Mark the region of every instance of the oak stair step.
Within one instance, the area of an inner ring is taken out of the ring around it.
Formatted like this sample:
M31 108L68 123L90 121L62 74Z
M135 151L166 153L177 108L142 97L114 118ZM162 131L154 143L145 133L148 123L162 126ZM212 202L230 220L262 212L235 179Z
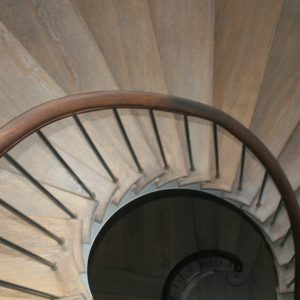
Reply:
M249 127L255 111L256 106L259 101L260 90L265 74L273 41L283 4L282 0L278 0L270 2L266 1L255 0L243 5L239 2L219 1L215 1L215 13L214 68L213 106L222 110L238 120L247 127ZM208 188L219 189L230 192L233 186L235 177L238 171L241 157L241 146L239 142L224 130L220 130L219 134L220 164L221 173L220 178L207 186ZM277 106L278 110L282 106Z
M300 88L297 82L298 75L300 67L300 43L294 43L292 37L298 37L300 34L300 22L299 18L300 8L300 4L296 1L289 1L283 5L280 18L274 38L268 61L257 104L250 128L264 143L268 147L275 157L278 157L281 153L300 120L300 107L299 102ZM238 193L241 197L241 201L248 205L253 201L261 185L264 174L264 169L253 157L247 156L245 167L244 184L243 191Z
M74 262L73 255L67 252L62 254L59 256L52 256L48 255L44 257L50 261L55 261L58 267L56 271L52 271L47 267L31 260L18 257L19 258L12 258L9 260L0 262L1 271L2 271L1 279L15 284L24 286L57 296L58 297L65 297L71 295L84 294L88 300L90 297L82 283ZM17 299L18 291L14 291L15 299ZM2 294L4 289L0 288Z
M300 123L299 123L290 137L279 157L278 160L280 164L287 176L295 192L300 186L300 175L298 171L300 168ZM270 179L266 183L261 200L261 204L258 208L256 206L255 200L249 209L250 213L251 213L263 223L267 221L276 211L281 200L280 195L273 181ZM285 229L288 224L289 226L289 221L278 225L284 226ZM283 207L280 209L285 210L285 208Z
M0 225L1 237L22 247L42 257L45 255L54 255L58 256L65 252L72 253L75 261L78 272L81 273L85 272L85 268L82 253L81 242L81 221L77 220L39 217L34 217L28 216L33 220L61 238L64 238L64 244L58 244L58 243L27 223L26 223L19 218L8 213L1 208L0 207L1 217ZM24 257L24 254L20 253L1 244L0 247L0 260L7 260L13 257Z
M73 177L48 150L45 146L35 139L34 135L31 135L11 150L9 154L28 172L38 181L78 195L92 199L89 195ZM86 182L90 191L95 194L95 198L99 204L97 205L96 212L96 217L100 221L112 196L116 188L115 184L108 180L100 176L90 169L66 153L61 153L64 159L69 161L68 163L81 179ZM4 163L2 168L15 172L19 172L10 164ZM33 156L36 162L32 163L32 158Z
M148 4L164 74L169 93L176 96L190 99L207 104L212 104L213 51L214 23L214 2L202 0L189 0L184 2L164 1L163 2L151 0ZM180 141L186 155L186 164L190 170L189 176L181 181L181 184L187 184L210 180L211 176L210 171L210 157L212 152L211 145L212 132L210 123L196 118L188 118L191 143L191 150L193 158L193 165L189 159L183 122L182 118L177 118L178 128L180 132ZM176 41L176 50L173 42Z
M18 39L21 43L37 61L59 84L66 94L72 94L103 90L117 90L118 87L99 48L84 22L76 6L69 1L62 3L57 1L41 2L38 5L26 2L15 4L4 1L1 4L0 19L5 23L7 27ZM104 111L95 113L85 114L80 117L82 122L90 127L88 131L94 141L97 136L100 153L118 179L119 188L114 195L114 199L117 203L122 197L139 178L134 165L113 116L112 111ZM87 163L90 168L96 172L106 175L99 162L95 160L95 155L91 155L83 142L79 148L74 140L74 128L65 125L56 127L65 130L65 134L57 133L64 138L60 143L63 150L69 149L69 152L80 156L82 162Z
M21 45L2 23L0 23L0 31L2 38L0 42L0 52L2 58L0 64L2 71L0 77L1 99L5 99L3 103L5 107L0 113L0 119L1 123L5 122L24 111L47 100L58 98L66 95L62 90L49 76ZM66 119L59 124L64 124L63 136L56 132L62 125L58 129L54 123L52 130L56 128L52 133L52 139L60 146L67 147L67 149L72 155L67 152L60 152L71 165L77 171L82 171L85 176L95 184L92 187L99 198L101 197L101 204L98 208L98 216L100 220L107 203L116 187L112 182L98 175L85 165L88 157L94 157L88 152L83 155L85 162L79 162L78 157L82 152L76 150L81 149L86 149L86 143L79 134L71 135L66 134L66 132L74 132L74 128L70 126ZM32 154L29 150L35 149L35 155L43 153L41 142L37 144L33 143L34 135L23 142L25 149L21 149L20 145L13 150L19 149L25 162L30 162L31 166L40 171L40 175L45 179L47 173L45 170L46 165L51 175L49 163L53 162L56 167L58 171L63 169L55 162L51 153L46 157L37 156L36 158L40 164L31 164ZM70 176L64 176L59 179L69 179L68 186L70 190L75 192L80 190L77 183L70 181ZM58 185L57 177L54 176L47 179L51 185L53 179ZM103 183L100 185L94 182L97 177ZM18 89L15 89L15 82L20 82ZM27 151L30 152L29 157L26 157ZM56 171L53 167L51 174ZM71 156L74 155L76 159Z
M152 92L168 93L150 16L148 5L146 1L97 1L93 0L89 1L85 1L77 0L76 3L101 50L105 58L120 89L125 90L140 90ZM161 166L161 159L153 131L151 122L146 111L138 116L131 110L126 110L120 115L130 136L134 136L132 142L143 168L145 172L156 173L153 169L155 165L150 163L156 160L156 166ZM184 157L174 116L168 113L156 112L154 114L160 134L167 162L170 167L159 180L160 185L187 175ZM139 137L140 133L137 129L136 124L143 134L143 138ZM105 28L110 28L109 33Z
M69 217L41 192L29 183L27 179L22 176L18 175L2 169L0 169L0 194L2 199L25 214L31 216L47 217L69 219ZM46 185L42 185L45 187L54 195L67 207L77 215L78 219L82 221L82 242L87 244L90 240L90 234L96 202L78 196L53 187Z

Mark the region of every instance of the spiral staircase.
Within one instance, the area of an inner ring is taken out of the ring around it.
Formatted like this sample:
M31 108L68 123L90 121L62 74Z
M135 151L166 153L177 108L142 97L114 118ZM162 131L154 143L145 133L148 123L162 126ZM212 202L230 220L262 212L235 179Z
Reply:
M300 299L300 215L296 197L300 198L300 83L300 2L296 0L231 1L227 0L150 1L138 0L0 0L0 120L2 127L0 131L0 233L0 299L92 299L85 282L86 266L83 252L90 248L96 233L115 212L139 195L172 186L183 190L190 186L217 196L238 209L259 227L272 251L278 279L277 299Z

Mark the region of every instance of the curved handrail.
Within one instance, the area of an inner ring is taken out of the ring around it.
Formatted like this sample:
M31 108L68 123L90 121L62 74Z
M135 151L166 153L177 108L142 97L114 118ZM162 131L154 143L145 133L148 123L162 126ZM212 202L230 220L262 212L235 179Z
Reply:
M284 172L276 159L264 144L259 139L259 138L239 122L220 110L210 106L182 98L171 96L152 93L119 91L117 92L97 92L65 97L47 102L36 107L22 114L8 123L0 129L0 158L15 145L32 133L48 124L72 115L99 110L118 108L127 108L150 109L182 114L186 114L190 116L202 118L213 122L224 128L239 140L249 149L254 153L264 166L276 185L281 195L284 202L290 219L294 241L295 249L295 299L300 300L300 209L298 205L296 196Z

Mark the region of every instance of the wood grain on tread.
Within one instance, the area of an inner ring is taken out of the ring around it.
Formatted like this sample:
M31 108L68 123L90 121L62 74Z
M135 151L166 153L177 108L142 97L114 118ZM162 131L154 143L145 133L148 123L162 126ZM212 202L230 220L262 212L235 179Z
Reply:
M46 101L66 95L64 93L49 76L32 58L29 54L16 39L0 21L0 53L1 57L0 62L0 94L1 102L0 121L1 125L34 106Z
M287 211L284 207L283 209L280 210L276 219L276 221L273 226L266 227L265 229L272 241L275 241L284 237L288 231L291 225ZM300 204L300 188L297 189L296 194L298 200L298 204Z
M87 300L87 298L82 294L80 295L76 295L68 297L64 297L60 299L62 300Z
M118 84L121 89L130 90L140 90L167 93L167 89L154 34L150 17L148 6L146 1L99 1L91 0L87 1L75 0L89 28L93 34L103 54L107 61ZM170 114L158 112L160 113L155 113L165 152L171 168L159 181L162 183L187 175L184 159L184 155L181 147L174 116ZM150 148L156 155L156 160L160 163L161 161L151 124L147 112L138 115L138 118L133 118L133 112L129 110L125 110L122 117L130 136L135 137L132 141L138 155L144 164L144 169L151 164L152 154L147 158ZM138 140L135 126L137 120L148 143Z
M69 1L55 1L37 1L33 3L29 1L24 1L20 3L12 3L8 1L1 2L0 17L9 29L37 61L59 84L67 94L72 94L90 91L109 90L117 90L118 87L114 80L103 56L82 18L77 8ZM121 198L130 187L136 182L138 175L135 170L132 160L123 142L111 111L95 113L93 117L82 115L82 120L88 122L92 139L98 138L102 142L99 150L118 178L120 187L115 197ZM46 130L51 140L88 165L88 167L101 174L107 176L101 165L90 151L86 142L80 142L81 135L72 119L49 126Z
M170 94L190 99L208 104L212 104L212 90L214 19L214 1L205 0L171 1L173 0L163 1L148 0L148 2L161 60L168 88ZM190 130L193 158L196 170L190 173L188 177L180 183L185 184L210 180L211 129L208 122L195 118L190 118ZM182 146L186 144L185 132L181 132L181 140ZM178 120L178 126L182 131L184 127L183 123ZM191 164L186 156L187 165ZM187 148L184 153L188 153Z
M35 216L59 218L69 219L69 217L62 211L43 194L32 185L23 177L5 170L1 168L0 173L0 190L1 198L22 212L28 215ZM90 241L90 235L91 225L96 204L95 202L47 185L43 185L67 207L77 215L78 219L82 220L82 241L85 243Z
M221 109L244 124L249 128L256 104L259 100L260 88L262 83L273 39L280 14L283 0L249 1L220 0L216 2L214 69L214 86L213 105ZM220 161L221 175L220 179L213 183L208 185L207 187L231 191L235 176L238 170L241 154L241 147L239 142L226 132L220 131L219 141L220 151Z
M284 4L273 43L258 101L254 116L251 125L251 129L265 144L271 151L275 157L279 156L300 119L300 104L299 106L300 90L299 78L300 72L300 20L299 16L300 10L300 2L296 0L288 0ZM264 169L256 161L253 157L247 156L245 167L244 188L240 195L246 204L250 204L254 198L261 184L264 173Z
M65 242L63 245L59 245L58 243L28 224L18 218L11 215L12 214L7 213L0 208L2 218L0 222L1 236L10 241L42 257L45 255L49 255L58 256L65 252L69 252L73 254L77 269L79 273L83 273L85 269L82 253L81 244L82 243L81 236L81 220L72 220L44 217L31 217L37 222L57 235L64 238ZM0 260L8 260L14 257L27 257L22 254L3 245L0 245Z
M0 77L0 87L1 105L0 118L1 122L5 122L33 106L37 105L47 100L63 96L64 93L56 84L32 58L28 53L12 35L7 30L1 22L0 25L0 35L1 33L0 48L1 57L0 64L0 68L2 71ZM66 123L61 127L55 129L63 132L52 134L52 141L69 150L73 149L71 152L75 159L68 153L64 152L64 158L69 162L71 166L88 175L87 180L94 178L91 183L98 177L97 184L93 187L98 190L98 199L101 199L102 210L104 209L116 187L109 179L102 178L85 165L88 157L92 157L90 151L83 153L76 149L86 149L86 143L81 136L74 134L69 135L65 133L74 133L74 130ZM20 154L25 162L37 171L50 184L59 183L57 186L63 188L60 183L68 181L69 182L67 190L72 192L81 191L76 182L63 169L48 150L46 152L41 142L32 136L30 141L29 137L24 143L26 148L19 148ZM61 178L57 178L57 170L61 170L64 174ZM84 164L78 160L84 156ZM48 152L48 157L42 156ZM18 81L18 88L14 87ZM35 153L31 152L35 148ZM58 169L53 169L55 165ZM54 164L49 165L50 161ZM47 179L47 174L50 175ZM103 183L100 186L99 182Z
M10 289L2 287L0 287L0 298L3 300L30 300L28 299L35 300L44 300L45 298L32 295L22 292L17 291Z
M79 196L89 198L89 196L85 190L81 187L53 155L44 144L43 145L36 135L31 135L24 140L10 151L10 153L27 171L39 181L66 191L79 195ZM98 203L96 211L97 218L101 219L112 196L116 188L116 185L108 179L104 178L77 160L67 153L60 149L60 153L62 156L69 164L75 172L88 187L91 191L95 193ZM14 167L7 164L3 167L13 172L17 172Z
M293 239L292 235L290 235L283 246L282 247L281 242L278 242L272 246L272 251L276 260L279 265L285 265L291 262L291 260L295 254L295 251Z
M279 162L288 177L293 189L296 191L300 186L300 176L299 172L300 168L300 122L298 124L281 153L278 159ZM256 207L255 200L251 206L248 210L251 213L262 222L265 222L275 212L280 201L281 197L275 185L271 179L267 181L262 198L260 207ZM289 224L289 221L288 224L280 224L278 225L286 228Z
M288 268L287 270L285 266L276 266L277 270L279 286L278 287L278 292L281 293L288 293L293 292L295 288L295 284L293 284L289 287L286 286L295 278L295 266L293 265Z
M59 256L45 256L45 258L51 261L56 261L58 268L56 271L52 271L47 267L29 259L20 258L12 258L9 260L0 262L1 272L1 279L7 281L35 289L61 297L77 294L84 294L89 299L90 299L89 295L84 286L76 269L73 257L71 253L63 253Z

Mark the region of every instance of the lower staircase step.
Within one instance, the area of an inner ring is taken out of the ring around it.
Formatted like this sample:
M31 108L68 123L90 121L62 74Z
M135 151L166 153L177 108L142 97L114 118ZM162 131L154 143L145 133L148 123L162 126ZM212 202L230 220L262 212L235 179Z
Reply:
M73 257L72 253L64 253L59 256L46 256L44 257L50 261L55 261L57 264L57 270L53 271L47 267L29 259L23 258L13 258L0 262L1 274L1 280L2 280L37 290L54 295L60 298L72 295L81 294L85 295L87 299L91 299L83 284L78 273ZM13 299L18 299L19 292L15 290Z
M52 218L38 217L30 217L35 221L64 240L64 244L59 244L54 240L50 238L27 223L14 216L8 214L0 208L1 217L0 226L1 237L30 251L42 257L46 255L60 256L63 253L68 252L72 253L75 261L78 272L81 273L85 271L85 268L81 248L81 222L78 220ZM0 244L0 261L11 259L13 257L26 257L24 254L9 248L4 245Z
M69 217L41 192L36 188L26 179L22 176L2 169L0 171L0 192L1 198L22 212L27 215L60 218L68 219ZM83 227L82 236L82 240L85 244L90 241L90 230L93 219L93 214L97 204L97 202L79 196L53 187L48 185L42 185L73 212L76 214L78 219L82 221Z

